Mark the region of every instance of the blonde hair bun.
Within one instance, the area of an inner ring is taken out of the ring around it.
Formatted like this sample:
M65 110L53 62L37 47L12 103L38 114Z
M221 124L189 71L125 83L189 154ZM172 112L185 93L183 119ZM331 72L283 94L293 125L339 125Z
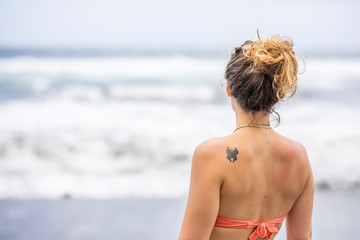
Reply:
M292 97L297 90L297 85L298 63L293 50L293 43L289 38L281 37L277 34L272 35L265 40L261 40L258 31L258 40L254 41L249 44L242 46L243 54L251 58L253 62L254 71L258 71L268 75L272 78L272 86L276 94L276 96L280 101L286 97Z

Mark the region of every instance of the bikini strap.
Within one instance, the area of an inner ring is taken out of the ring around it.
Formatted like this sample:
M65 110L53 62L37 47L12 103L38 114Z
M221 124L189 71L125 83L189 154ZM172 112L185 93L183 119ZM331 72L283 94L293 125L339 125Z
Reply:
M254 231L252 233L249 237L248 239L251 240L256 240L258 237L263 238L265 237L269 239L273 236L274 233L278 233L280 231L274 226L282 223L286 217L286 216L272 220L267 222L263 222L259 223L251 221L247 221L235 220L226 218L219 216L218 216L216 220L215 226L229 228L251 228L255 227Z

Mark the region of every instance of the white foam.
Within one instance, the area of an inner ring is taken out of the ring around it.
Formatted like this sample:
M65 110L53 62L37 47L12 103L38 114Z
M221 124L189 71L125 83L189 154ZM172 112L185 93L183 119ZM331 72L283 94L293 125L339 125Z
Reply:
M306 66L304 74L299 74L300 87L306 89L318 90L331 89L339 89L352 81L359 81L360 77L360 59L356 58L343 59L341 58L310 58L306 60Z
M136 57L128 58L124 57L112 58L46 58L27 57L7 58L0 59L0 74L17 74L21 73L32 74L36 73L49 76L70 75L85 77L85 81L91 81L92 78L106 77L111 78L111 77L142 78L155 78L157 77L169 79L173 77L180 77L189 76L193 77L200 76L222 76L226 63L223 59L211 58L194 58L178 56L172 56L168 57Z
M215 88L207 85L203 86L179 85L168 85L152 86L154 85L146 86L125 86L116 86L111 88L109 92L111 97L115 99L148 99L152 100L175 101L182 101L186 100L191 101L215 101L217 92Z
M0 75L2 80L12 84L12 78L33 81L32 88L37 96L47 92L42 98L15 98L0 103L0 198L56 198L69 194L74 197L108 198L117 197L178 197L187 195L191 156L197 144L211 137L227 135L232 131L235 125L234 115L224 91L216 80L223 63L221 59L193 59L178 57L156 58L71 59L65 58L17 58L0 60ZM360 151L358 147L360 143L360 109L354 103L336 99L326 101L320 98L299 98L282 105L279 110L282 122L276 130L284 135L301 142L305 145L313 168L317 188L351 188L360 186ZM338 89L347 84L359 86L360 72L358 59L308 59L307 72L299 82L301 87L320 93ZM73 74L76 81L97 82L93 84L64 83L62 74ZM105 82L115 80L108 76L123 78L134 78L128 82L115 82L109 85L101 85ZM166 79L161 82L150 82L152 77ZM63 86L50 88L58 80ZM15 84L15 88L24 86Z
M201 141L214 136L220 136L230 133L234 126L234 116L229 104L215 104L179 105L161 102L120 102L108 101L91 104L79 102L67 102L57 100L44 102L11 102L0 106L0 130L2 134L0 141L1 156L0 169L0 198L14 197L19 198L34 198L43 197L56 198L68 194L74 197L109 198L116 197L171 197L186 196L188 185L188 177L192 152ZM356 126L360 119L360 110L343 106L303 101L299 103L284 104L279 111L282 117L282 122L277 131L303 143L307 149L313 168L317 187L338 188L358 187L360 180L358 173L360 169L359 155L360 131Z

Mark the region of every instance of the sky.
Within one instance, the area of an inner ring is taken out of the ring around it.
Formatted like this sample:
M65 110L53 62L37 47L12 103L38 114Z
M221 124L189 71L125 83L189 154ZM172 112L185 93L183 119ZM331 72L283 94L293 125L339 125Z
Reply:
M187 0L178 1L164 0L135 0L129 1L111 0L0 0L0 47L4 48L17 47L42 48L144 48L183 48L224 49L236 46L248 39L255 40L258 28L262 37L277 33L283 36L287 36L294 40L295 45L298 49L316 52L360 52L360 32L358 28L360 21L360 1L352 0L337 1L331 0L326 1L322 0L317 1L303 0L290 1L280 0L237 1Z

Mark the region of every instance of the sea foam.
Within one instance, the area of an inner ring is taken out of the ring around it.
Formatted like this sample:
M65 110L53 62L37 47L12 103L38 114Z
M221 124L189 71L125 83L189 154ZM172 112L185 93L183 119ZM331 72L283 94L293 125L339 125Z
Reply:
M4 58L0 60L0 159L0 198L49 198L72 197L77 198L158 197L183 197L187 195L192 154L197 145L208 138L230 134L235 126L235 117L222 84L226 59L176 57L132 58L39 58L32 57ZM299 76L299 92L292 100L280 104L277 109L281 116L281 125L274 129L283 135L300 142L306 147L314 174L317 189L359 188L360 184L360 163L359 159L360 129L358 125L360 118L359 97L357 93L360 89L360 71L358 59L308 59L305 73Z

